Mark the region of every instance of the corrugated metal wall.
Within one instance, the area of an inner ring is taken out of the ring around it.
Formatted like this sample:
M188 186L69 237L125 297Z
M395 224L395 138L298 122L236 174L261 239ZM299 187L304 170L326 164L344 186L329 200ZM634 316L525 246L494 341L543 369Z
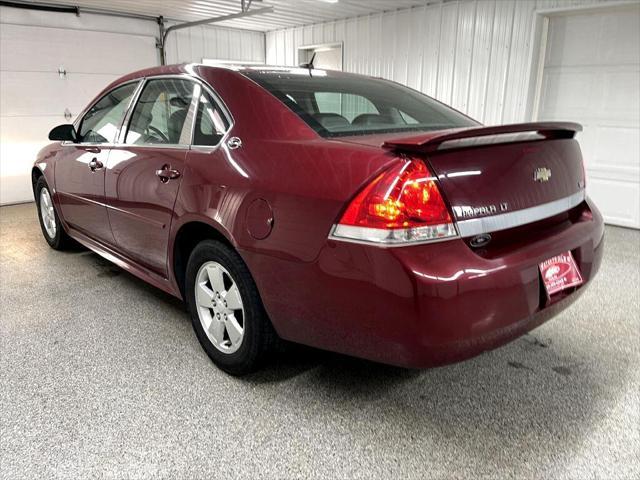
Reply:
M267 64L296 65L298 46L344 41L344 70L388 78L410 86L453 106L486 124L510 123L526 120L528 101L535 11L595 4L598 0L462 0L295 28L273 31L266 34Z
M221 60L247 61L265 63L265 35L261 32L224 28L212 26L200 26L181 30L170 33L167 43L167 63L201 62L203 58Z

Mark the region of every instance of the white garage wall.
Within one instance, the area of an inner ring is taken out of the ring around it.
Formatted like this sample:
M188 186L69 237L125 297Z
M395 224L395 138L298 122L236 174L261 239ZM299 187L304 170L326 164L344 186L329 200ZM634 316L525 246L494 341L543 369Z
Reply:
M388 78L410 86L453 106L486 124L512 123L527 120L529 106L528 99L535 11L601 3L597 0L461 0L313 25L270 32L266 34L267 64L295 65L299 46L336 42L344 42L344 70Z
M89 14L76 15L0 7L0 205L31 200L30 169L38 150L48 143L47 134L54 125L67 122L64 116L65 108L75 117L91 99L110 82L122 75L135 70L159 64L159 55L155 45L159 27L153 21ZM203 57L264 62L264 37L263 33L204 26L171 33L167 45L167 63L200 62ZM61 78L57 70L62 66L68 74Z

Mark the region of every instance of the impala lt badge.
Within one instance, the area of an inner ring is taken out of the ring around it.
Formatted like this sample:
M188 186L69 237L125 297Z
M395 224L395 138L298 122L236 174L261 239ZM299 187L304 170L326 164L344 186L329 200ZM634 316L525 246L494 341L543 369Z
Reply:
M539 182L547 182L551 177L551 171L549 168L543 167L539 167L534 170L534 181Z
M454 213L457 218L465 218L486 216L495 215L499 213L508 211L509 207L508 202L502 202L497 206L493 204L489 205L475 206L453 206Z

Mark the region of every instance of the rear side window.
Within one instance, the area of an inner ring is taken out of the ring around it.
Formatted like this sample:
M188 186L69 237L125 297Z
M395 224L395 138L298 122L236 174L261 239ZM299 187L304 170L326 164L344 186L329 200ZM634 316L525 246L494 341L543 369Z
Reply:
M229 122L217 103L209 93L203 90L199 100L199 103L194 130L193 145L210 146L214 146L218 144L230 126Z
M296 113L311 127L322 136L328 137L333 136L356 135L410 131L423 131L474 126L479 124L462 114L414 90L390 81L362 76L329 74L321 70L293 69L289 71L267 69L246 71L242 73L270 92Z
M151 79L146 83L133 111L128 131L126 136L125 143L130 144L173 144L188 143L188 137L182 137L188 110L191 103L195 84L188 80L168 78L164 79ZM191 133L185 131L185 135Z
M137 86L137 82L133 82L116 88L108 93L89 109L83 118L79 130L79 141L87 143L111 143L115 141L115 138L124 116L125 111Z

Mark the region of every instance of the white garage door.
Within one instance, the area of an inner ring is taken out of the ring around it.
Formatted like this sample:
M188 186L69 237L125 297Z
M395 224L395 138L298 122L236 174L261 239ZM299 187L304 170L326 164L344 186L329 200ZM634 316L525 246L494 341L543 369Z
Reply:
M608 223L631 227L640 228L640 4L632 7L587 13L551 17L550 21L539 112L539 120L572 120L583 124L585 130L578 136L586 163L588 192L601 209Z
M9 24L2 23L0 35L0 204L14 203L33 199L30 181L30 170L36 154L40 148L48 143L47 134L54 125L69 122L64 115L67 109L74 118L86 104L111 81L128 72L158 64L154 37L149 36L71 29ZM60 66L68 72L63 77L58 74Z

